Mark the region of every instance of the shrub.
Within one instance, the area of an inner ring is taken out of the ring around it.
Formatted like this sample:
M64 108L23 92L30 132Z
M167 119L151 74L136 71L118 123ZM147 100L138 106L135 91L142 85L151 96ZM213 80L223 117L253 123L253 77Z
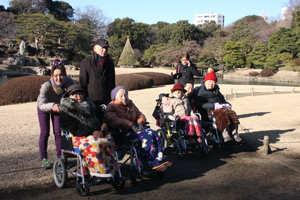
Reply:
M137 74L129 74L131 75L125 74L118 74L120 75L116 75L116 86L123 86L129 90L135 90L147 88L151 88L154 84L154 83L153 79L148 76Z
M154 72L139 72L141 73L136 73L134 74L138 74L142 75L147 76L153 79L154 83L154 85L159 85L174 84L174 80L170 75L162 73Z
M33 75L31 76L27 76L15 78L11 80L7 81L7 82L0 86L0 105L5 105L21 103L36 101L37 97L38 97L40 88L43 83L50 79L50 77L48 76L41 76Z
M263 69L260 73L261 77L268 77L274 75L275 71L274 69L266 68L267 69Z
M20 72L21 71L21 67L18 65L9 65L8 68L10 70Z
M254 71L250 71L249 74L249 76L258 76L260 74L258 72Z

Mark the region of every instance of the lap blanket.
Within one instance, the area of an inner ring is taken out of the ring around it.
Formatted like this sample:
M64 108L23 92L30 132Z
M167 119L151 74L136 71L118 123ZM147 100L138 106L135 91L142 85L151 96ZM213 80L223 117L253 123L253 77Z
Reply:
M157 167L168 161L164 158L164 157L160 142L160 139L156 131L153 130L149 128L146 128L145 131L138 132L138 133L131 131L126 135L126 137L125 141L126 145L131 145L132 141L137 141L137 148L136 146L137 153L142 162L144 166L149 166L147 167L153 168Z
M201 142L201 137L203 137L203 133L201 128L200 123L197 117L193 116L179 116L180 120L184 122L185 124L185 133L190 136L197 138L198 138L198 142Z
M235 111L228 109L219 109L217 110L213 110L214 114L214 118L215 118L218 130L222 133L225 128L230 124L233 123L238 124L240 123L236 114ZM208 112L210 115L209 111Z
M113 138L109 133L106 138L98 138L91 135L87 137L76 137L72 136L72 138L73 146L79 148L85 159L85 163L89 170L91 176L104 177L109 177L115 173L115 158L114 160L115 152L115 147Z

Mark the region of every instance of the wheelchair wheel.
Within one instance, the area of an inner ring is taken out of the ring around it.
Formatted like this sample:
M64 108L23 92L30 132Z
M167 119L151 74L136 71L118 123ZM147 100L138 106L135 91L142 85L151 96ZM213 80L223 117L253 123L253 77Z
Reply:
M116 190L120 190L124 188L125 184L125 179L126 178L122 177L120 179L113 181L112 186L113 184L113 186Z
M211 149L209 147L208 143L207 138L204 138L202 141L203 148L202 149L202 155L205 156L205 157L210 155L211 151Z
M78 195L83 196L87 196L89 194L90 190L90 187L86 184L88 183L83 184L79 181L81 180L76 180L76 193L77 191Z
M186 149L181 148L176 151L176 155L181 158L184 158L185 157L187 153Z
M55 183L58 188L63 188L65 185L67 178L66 166L64 161L59 158L55 161L53 169L54 179Z
M159 135L162 148L163 152L165 151L168 145L167 137L166 136L164 132L160 129L158 130L157 131L158 135Z
M132 170L130 173L130 181L132 186L135 186L136 184L136 176L134 172Z

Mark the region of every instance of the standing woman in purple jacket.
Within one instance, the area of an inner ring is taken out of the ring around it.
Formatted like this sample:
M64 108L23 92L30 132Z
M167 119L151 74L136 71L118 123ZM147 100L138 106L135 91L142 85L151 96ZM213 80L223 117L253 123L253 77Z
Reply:
M37 109L40 128L40 135L39 142L40 156L42 164L42 167L47 168L51 168L53 163L48 159L47 150L48 143L48 139L50 134L50 118L51 118L53 130L55 137L55 141L57 154L57 158L61 156L61 136L59 124L59 115L60 111L59 107L59 103L64 93L69 86L75 84L75 81L71 78L67 76L65 67L61 64L58 59L53 62L53 66L51 70L51 79L42 84L39 95L37 99Z

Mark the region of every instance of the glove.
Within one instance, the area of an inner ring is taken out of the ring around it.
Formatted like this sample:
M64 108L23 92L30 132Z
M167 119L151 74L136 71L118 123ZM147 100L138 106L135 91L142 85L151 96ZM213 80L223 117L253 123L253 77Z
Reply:
M231 110L231 105L230 104L226 104L227 108L227 109Z
M131 127L133 131L137 133L137 132L141 132L139 130L139 127L135 124L133 123L132 127Z
M138 127L139 131L140 132L145 130L144 124L142 123L138 123Z
M216 103L215 102L214 107L215 110L222 109L222 105L218 104L220 103Z

